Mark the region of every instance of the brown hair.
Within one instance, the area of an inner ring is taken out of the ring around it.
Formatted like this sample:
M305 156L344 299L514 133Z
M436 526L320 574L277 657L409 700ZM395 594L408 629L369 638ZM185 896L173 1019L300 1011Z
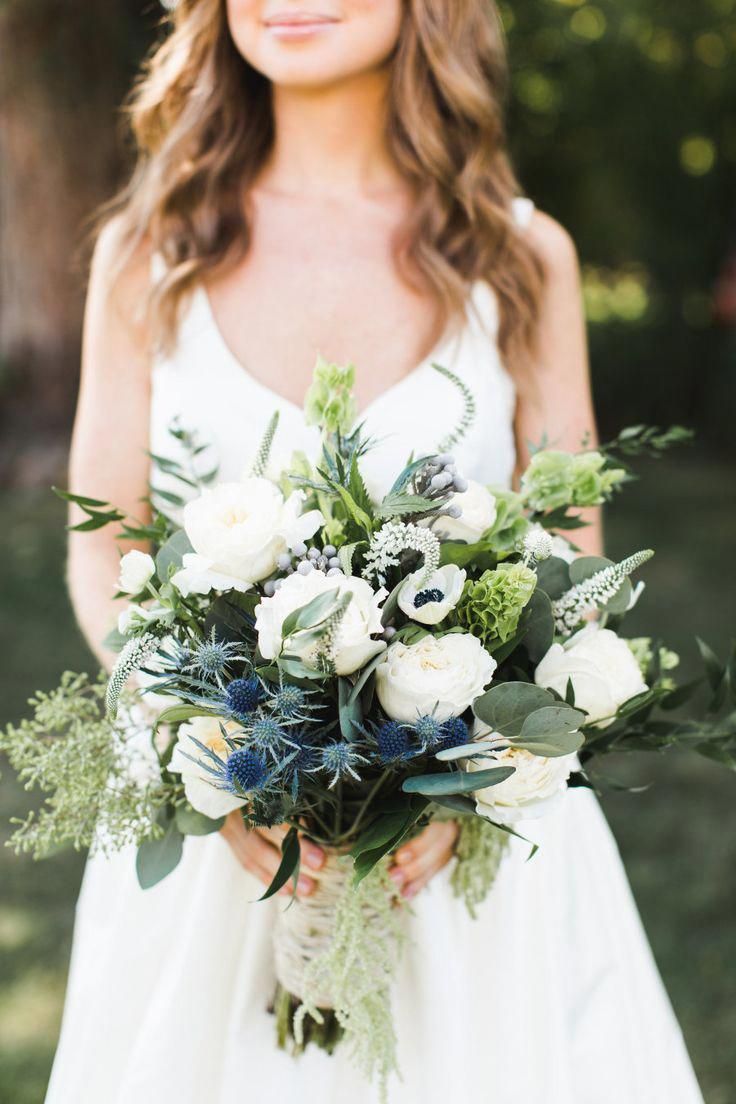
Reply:
M534 342L543 278L541 265L524 235L514 226L510 202L519 190L506 151L503 116L506 82L505 48L499 18L491 0L405 0L405 13L392 65L386 139L399 168L418 197L394 244L394 263L410 285L432 292L439 301L445 324L463 311L471 281L485 279L499 298L501 347L510 365L518 364ZM274 134L269 81L240 56L230 36L224 0L180 0L169 19L173 29L147 61L126 108L137 147L138 163L126 188L102 210L104 218L117 211L120 224L118 272L145 238L169 265L165 277L151 289L148 307L155 343L167 350L175 343L179 305L183 297L203 276L233 268L248 250L252 230L243 200L268 154Z

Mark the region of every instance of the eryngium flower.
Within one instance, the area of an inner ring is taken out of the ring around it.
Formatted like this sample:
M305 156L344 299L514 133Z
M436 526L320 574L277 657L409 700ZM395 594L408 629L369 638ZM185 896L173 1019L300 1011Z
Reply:
M486 646L502 644L513 637L517 630L521 613L533 594L537 581L535 573L525 565L518 563L502 563L495 569L485 571L477 581L466 581L462 596L456 610L457 621Z

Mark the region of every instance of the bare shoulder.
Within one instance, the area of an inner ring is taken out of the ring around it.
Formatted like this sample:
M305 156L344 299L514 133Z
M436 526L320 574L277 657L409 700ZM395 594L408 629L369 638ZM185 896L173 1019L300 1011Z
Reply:
M96 239L90 267L88 295L88 308L94 312L103 312L110 320L127 327L139 342L146 338L142 310L150 284L151 274L151 249L149 240L145 238L134 245L130 243L123 215L116 214L103 224Z
M535 209L526 232L530 243L546 271L551 275L565 277L577 283L578 277L578 258L575 244L569 232L554 218L539 209Z

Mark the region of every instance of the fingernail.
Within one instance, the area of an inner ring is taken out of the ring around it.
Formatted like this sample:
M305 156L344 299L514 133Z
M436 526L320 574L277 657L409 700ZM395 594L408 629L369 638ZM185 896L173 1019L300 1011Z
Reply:
M403 871L397 868L393 868L389 871L389 875L394 882L395 882L398 887L402 886L405 880L406 875Z
M314 881L303 876L298 877L298 888L302 893L307 894L311 893L314 887Z
M410 884L401 891L403 896L408 899L413 897L417 894L418 890L417 886L413 884Z
M308 866L313 869L320 869L324 862L325 856L322 850L314 846L306 845L303 850L305 861Z

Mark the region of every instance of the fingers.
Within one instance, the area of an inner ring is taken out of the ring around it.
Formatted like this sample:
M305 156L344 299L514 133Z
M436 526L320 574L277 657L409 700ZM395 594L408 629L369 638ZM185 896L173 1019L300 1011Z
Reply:
M227 816L221 832L238 860L245 869L259 879L267 888L271 883L281 863L281 845L288 829L287 825L250 830L244 824L240 813L236 811ZM300 837L300 844L303 862L312 869L318 869L323 865L325 858L324 852L316 844ZM297 894L307 896L315 890L315 880L300 872L297 884ZM282 895L291 895L292 889L290 881L278 892Z
M451 859L459 827L454 821L431 823L421 834L398 850L395 857L395 864L389 869L389 874L405 898L414 897Z

